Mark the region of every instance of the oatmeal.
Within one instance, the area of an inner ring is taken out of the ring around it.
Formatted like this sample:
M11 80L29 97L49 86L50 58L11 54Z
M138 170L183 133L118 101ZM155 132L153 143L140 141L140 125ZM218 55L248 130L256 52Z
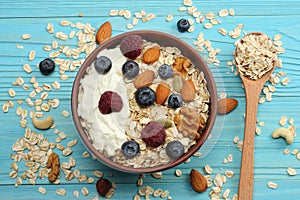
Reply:
M163 47L156 43L143 40L140 36L132 35L124 38L116 48L101 51L95 60L86 70L85 76L81 79L80 90L78 98L78 112L82 126L95 148L116 163L136 168L153 167L172 162L187 152L189 148L197 142L206 126L209 115L210 96L203 73L196 68L189 58L183 56L177 47Z
M237 66L238 72L242 75L254 80L261 78L265 74L274 68L277 61L276 49L271 39L267 35L258 33L259 34L253 34L247 35L237 42L236 49L235 62Z

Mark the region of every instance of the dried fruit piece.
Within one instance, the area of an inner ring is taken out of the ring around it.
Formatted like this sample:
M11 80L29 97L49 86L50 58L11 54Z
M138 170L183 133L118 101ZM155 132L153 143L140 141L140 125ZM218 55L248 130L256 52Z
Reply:
M154 75L155 75L153 71L151 70L147 70L137 76L135 80L134 79L134 84L135 88L139 88L151 85L154 79Z
M183 101L188 102L190 102L194 100L196 94L195 91L195 86L192 80L186 80L188 81L184 81L181 93Z
M108 192L109 192L112 187L112 186L111 182L107 179L99 179L96 183L96 189L99 194L100 195L104 197L105 197Z
M47 168L51 168L51 170L48 175L48 179L50 182L54 182L57 178L59 176L60 168L60 164L59 157L56 153L52 153L48 158L47 164Z
M199 192L203 192L206 191L207 187L207 181L203 175L198 171L196 169L192 169L190 173L190 182L192 187L195 191L201 193Z
M143 40L140 36L136 35L128 35L130 36L126 36L120 43L120 49L123 55L128 58L130 59L134 59L138 57L141 53L142 46L143 44Z
M159 59L160 55L160 47L156 46L151 48L150 48L145 51L142 58L143 62L147 64L151 64L155 62Z
M122 107L123 107L123 103L121 98L116 92L108 91L107 91L102 94L98 103L98 107L101 113L104 114L109 114L113 112L117 112L121 111Z
M156 121L151 121L145 126L141 133L141 137L144 142L145 142L147 146L150 146L155 148L161 145L165 142L166 136L165 129L164 131L164 126L160 123Z
M107 21L108 22L103 23L99 28L96 34L96 43L99 44L103 43L105 41L111 37L112 33L112 28L111 23Z
M238 101L236 99L232 98L223 98L218 101L217 109L217 113L221 115L227 114L234 110L237 106L238 105Z
M156 91L156 103L160 105L164 104L168 97L170 93L170 89L169 85L168 85L164 83L161 83L157 86Z

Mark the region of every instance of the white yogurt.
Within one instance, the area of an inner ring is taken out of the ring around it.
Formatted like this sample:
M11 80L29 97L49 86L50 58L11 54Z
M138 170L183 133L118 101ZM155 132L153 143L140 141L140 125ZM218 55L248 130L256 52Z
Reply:
M97 56L107 56L112 62L112 68L107 74L101 75L95 70L93 63L90 68L90 72L81 80L81 86L83 90L83 95L79 95L78 115L88 123L89 135L96 149L102 152L105 151L109 156L113 156L116 150L121 148L122 144L127 141L127 137L125 133L125 129L129 122L130 113L126 87L123 79L122 70L122 65L126 62L126 58L122 54L119 48L101 51ZM104 115L98 110L98 102L101 95L106 91L112 91L117 93L121 96L123 103L123 109L119 112L114 112Z

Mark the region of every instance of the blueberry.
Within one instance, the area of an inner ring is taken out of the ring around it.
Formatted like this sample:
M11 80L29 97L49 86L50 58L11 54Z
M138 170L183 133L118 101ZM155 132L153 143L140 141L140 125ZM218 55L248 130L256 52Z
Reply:
M158 72L159 76L163 79L167 79L172 77L173 75L173 70L171 66L166 64L164 64L160 66L158 70Z
M137 104L143 107L146 107L151 105L154 104L156 97L155 93L151 88L147 87L141 87L143 88L139 88L135 93L135 97Z
M94 66L96 71L101 74L105 74L109 72L112 66L112 62L111 61L108 57L104 56L99 56L101 57L96 58L94 62Z
M54 61L49 58L47 58L43 60L39 63L39 68L42 74L47 75L53 72L55 68L55 64Z
M139 72L139 67L138 63L134 62L136 61L128 60L130 61L127 61L123 64L122 69L123 74L126 78L131 79L137 76Z
M125 157L130 158L132 158L138 154L140 150L139 145L137 142L133 141L128 141L124 143L123 144L121 148Z
M178 141L171 141L173 142L169 142L166 147L166 152L169 157L174 160L178 158L183 155L184 151L184 147L182 143Z
M184 19L180 19L177 23L177 27L179 32L183 32L187 31L190 27L190 24L188 20Z
M178 94L173 94L169 96L168 101L168 105L173 108L177 108L181 106L182 104L182 97Z

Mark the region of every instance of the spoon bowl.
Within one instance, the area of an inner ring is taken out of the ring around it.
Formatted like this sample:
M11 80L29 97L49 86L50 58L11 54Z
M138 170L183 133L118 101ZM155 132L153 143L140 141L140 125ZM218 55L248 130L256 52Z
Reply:
M258 102L261 91L266 82L268 81L275 67L276 63L277 62L273 61L266 72L260 77L256 79L252 79L245 75L240 73L240 77L242 81L244 87L246 99L246 108L244 134L242 156L240 174L239 190L238 195L239 200L251 200L253 195L253 188L254 166L254 139L256 127L256 116L258 108ZM253 32L244 36L244 38L252 35L257 36L266 36L262 33L257 32ZM238 44L234 53L235 59L237 58ZM237 64L237 70L241 70ZM277 56L275 50L273 53ZM269 41L272 39L267 37ZM238 41L241 42L242 40ZM252 43L249 44L252 45Z

